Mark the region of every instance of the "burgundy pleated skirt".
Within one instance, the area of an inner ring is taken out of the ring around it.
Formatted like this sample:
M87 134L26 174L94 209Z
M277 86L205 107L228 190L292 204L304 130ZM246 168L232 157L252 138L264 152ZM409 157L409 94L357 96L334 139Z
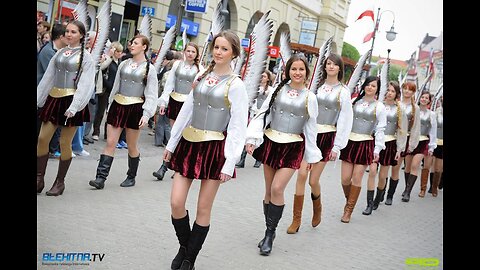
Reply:
M205 179L220 180L220 174L226 160L224 154L225 139L221 141L215 140L216 141L193 142L188 141L182 137L179 142L170 160L169 168L181 174L181 175L190 179ZM236 171L234 170L232 178L236 178Z
M108 111L107 119L107 123L115 127L127 128L139 130L139 122L143 114L143 103L139 103L127 105L123 105L118 103L114 100Z
M176 120L177 117L184 103L185 102L180 102L175 100L170 96L167 110L166 114L169 119Z
M299 169L304 154L305 148L305 138L303 134L300 135L304 140L299 142L285 143L278 143L271 140L266 136L263 136L264 142L256 149L254 151L252 155L256 160L271 167L276 170L282 168L286 168Z
M396 162L395 157L397 150L397 143L396 139L385 143L386 148L380 151L379 158L379 163L383 166L396 166L397 164L397 160Z
M428 148L429 140L422 140L424 141L420 141L415 149L410 153L407 154L409 155L422 154L426 156L427 154L428 156Z
M340 160L355 164L369 165L373 162L373 157L375 142L374 140L360 141L355 141L349 140L346 147L340 151Z
M39 115L40 119L44 122L50 121L55 125L71 127L74 126L82 126L86 122L90 122L90 114L87 106L81 110L77 112L73 117L68 119L66 125L65 124L66 117L64 114L71 104L73 99L73 95L63 97L59 98L55 98L48 95L45 103Z
M319 149L320 149L322 154L322 158L320 161L328 162L327 161L332 149L334 145L334 142L336 133L337 132L333 131L332 132L322 133L318 133L317 136L317 145Z
M433 155L434 157L439 159L443 159L443 145L437 145L437 146L434 150Z

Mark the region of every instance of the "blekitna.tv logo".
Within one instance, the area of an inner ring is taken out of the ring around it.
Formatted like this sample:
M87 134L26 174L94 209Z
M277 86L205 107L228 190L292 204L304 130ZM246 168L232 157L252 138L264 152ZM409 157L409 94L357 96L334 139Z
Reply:
M104 259L105 255L104 253L67 252L68 253L59 252L61 253L51 253L47 252L42 254L42 264L45 265L88 265L92 262L100 262Z

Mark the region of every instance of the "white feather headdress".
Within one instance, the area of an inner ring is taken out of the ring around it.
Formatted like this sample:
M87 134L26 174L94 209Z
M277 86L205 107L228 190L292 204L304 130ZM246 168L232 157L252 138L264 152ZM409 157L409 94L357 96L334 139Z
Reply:
M152 20L149 14L150 13L146 13L143 18L139 28L138 30L140 34L146 36L151 44L152 40ZM151 51L152 53L151 45L150 47L147 53L146 53L149 58L151 57Z
M83 23L85 27L85 28L88 32L89 27L88 20L88 11L87 0L80 0L76 6L72 13L75 20L77 20Z
M222 1L219 1L214 11L212 18L211 26L209 34L206 37L200 58L200 63L204 64L203 63L203 62L208 50L209 39L212 38L223 30L224 24L224 17L221 13L222 7Z
M156 57L154 65L157 71L157 73L160 71L162 62L165 57L166 53L170 50L172 44L175 39L175 36L176 30L175 26L172 26L166 33L164 37L163 38L162 43Z
M320 85L320 81L322 77L323 72L326 58L328 57L331 51L331 44L333 39L333 35L323 43L319 51L319 53L313 73L311 81L310 80L309 90L316 94L317 90Z
M97 33L93 47L91 51L91 54L95 64L96 69L97 73L100 65L100 60L103 54L108 38L110 30L111 8L111 0L107 0L102 7L98 13L96 19L97 21L96 25L97 29Z
M385 98L385 96L387 92L389 80L389 77L390 59L388 55L381 69L380 78L381 84L379 90L378 96L378 100L381 102L383 102ZM390 52L390 50L387 51Z
M241 69L245 61L246 55L245 50L242 48L241 48L239 57L237 57L233 70L235 74L240 75L241 71Z
M365 54L361 56L361 57L355 66L354 71L353 71L347 84L347 88L350 90L350 94L353 94L355 88L360 81L361 76L363 72L363 67L365 66L367 58L368 58L371 53L371 50L368 50Z

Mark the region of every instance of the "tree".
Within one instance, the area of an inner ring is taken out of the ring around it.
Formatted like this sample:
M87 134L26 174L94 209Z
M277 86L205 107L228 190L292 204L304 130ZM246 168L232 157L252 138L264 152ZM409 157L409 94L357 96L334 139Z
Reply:
M403 75L404 74L406 73L406 69L405 69L398 65L390 64L389 72L388 72L389 74L388 79L389 77L389 81L398 81L398 76L401 70ZM379 66L377 66L373 68L370 74L377 74L381 69L383 65Z
M342 53L342 57L348 58L356 62L359 60L360 56L360 54L356 48L350 44L346 42L343 43ZM354 67L351 67L345 66L344 79L345 83L350 77Z

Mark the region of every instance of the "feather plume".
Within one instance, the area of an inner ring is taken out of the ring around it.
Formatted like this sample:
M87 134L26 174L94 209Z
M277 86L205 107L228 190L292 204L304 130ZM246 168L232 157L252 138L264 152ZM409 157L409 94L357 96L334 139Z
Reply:
M234 68L234 73L238 75L240 75L241 69L245 60L246 54L245 55L245 51L243 48L240 50L240 54L236 61Z
M152 33L151 34L152 27L152 21L150 16L149 13L146 13L142 20L142 21L138 30L140 34L146 36L149 40L151 43Z
M224 17L221 13L222 7L222 1L219 1L219 2L216 7L212 16L212 20L209 34L206 37L200 58L200 63L203 63L205 57L208 51L208 44L211 37L213 41L213 37L222 31L224 26Z
M443 82L439 87L437 91L432 100L431 110L434 111L435 111L437 107L437 103L443 95Z
M187 37L186 30L187 28L185 27L183 32L182 35L182 43L183 47L182 50L186 50L185 49L187 45Z
M273 21L267 17L270 13L270 9L262 16L255 26L250 37L250 47L246 70L246 76L243 78L249 99L249 105L251 106L258 95L258 90L262 75L266 68L268 53L268 47L270 38L273 31Z
M96 37L95 42L92 49L91 54L95 64L96 69L97 73L100 65L100 60L104 52L110 30L111 8L111 0L107 0L101 8L96 17L97 21L97 33Z
M176 29L175 31L175 26L172 26L166 33L164 37L163 38L161 46L158 52L157 57L154 64L155 69L156 67L157 73L160 71L162 62L165 57L166 53L170 50L172 44L175 39L176 34L175 36Z
M76 6L72 13L75 20L77 20L83 23L87 31L89 28L88 19L88 15L87 0L80 0Z
M426 78L424 80L422 84L417 90L415 93L415 101L417 104L420 100L421 94L422 92L427 90L427 85L431 80L433 76L433 73L429 71ZM417 78L418 80L418 77Z
M363 72L363 68L366 63L367 58L368 58L371 53L371 50L368 50L359 60L355 66L354 71L353 71L347 84L348 89L349 89L351 94L354 92L355 88L360 81L361 76Z
M291 41L290 38L290 34L287 32L282 32L280 38L280 54L282 62L282 65L285 66L287 61L290 59L292 52L291 54L291 49L290 45Z
M388 77L390 65L390 59L388 56L387 58L381 69L380 78L381 83L378 95L378 100L381 102L383 102L385 98L385 96L387 92L389 80L389 75Z
M309 90L316 94L317 90L320 85L320 80L321 80L324 68L325 61L331 51L331 44L333 39L333 35L323 43L319 51L319 53L313 73L312 78L310 81Z

